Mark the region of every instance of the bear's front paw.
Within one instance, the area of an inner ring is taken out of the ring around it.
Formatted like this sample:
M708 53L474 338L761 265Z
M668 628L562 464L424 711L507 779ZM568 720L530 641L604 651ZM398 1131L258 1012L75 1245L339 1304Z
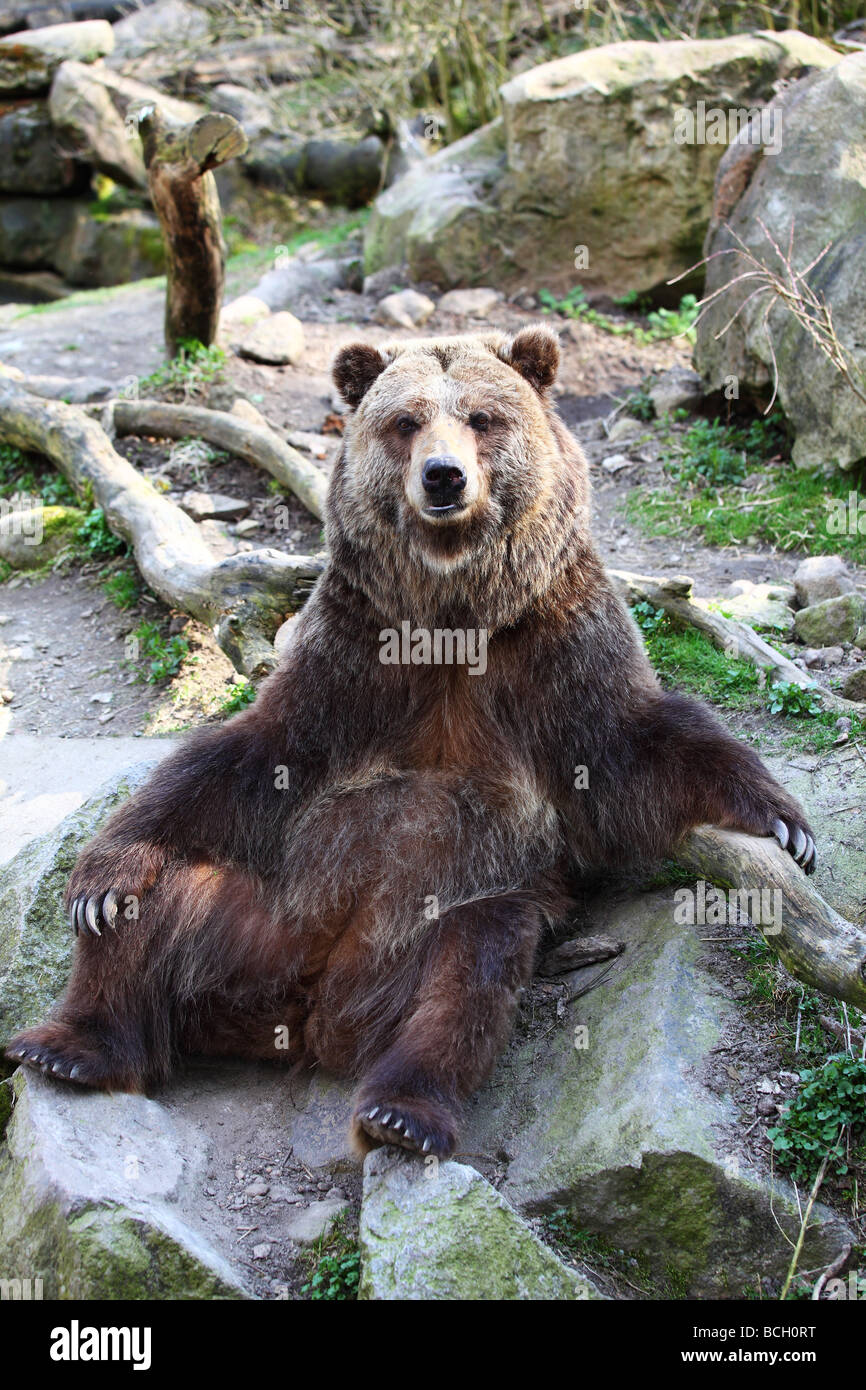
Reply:
M358 1106L353 1117L353 1136L358 1147L364 1152L384 1144L396 1145L424 1155L445 1159L453 1153L456 1142L456 1125L453 1117L446 1107L426 1099L401 1098L396 1101L381 1101L376 1104L365 1103Z
M777 841L783 850L787 850L808 876L815 872L817 865L817 853L814 838L806 827L789 815L785 820L778 818L773 819L770 833Z
M142 898L153 885L165 865L165 856L161 849L144 844L121 846L97 840L86 849L75 865L65 893L69 921L75 934L101 936L105 927L114 930L125 921L137 921Z

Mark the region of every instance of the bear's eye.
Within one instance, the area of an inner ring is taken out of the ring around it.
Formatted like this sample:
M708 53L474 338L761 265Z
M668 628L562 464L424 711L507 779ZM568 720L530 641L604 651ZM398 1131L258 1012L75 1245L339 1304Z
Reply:
M484 433L489 429L491 422L491 418L487 412L480 411L472 414L469 418L470 427L478 433Z
M406 415L401 415L396 422L396 429L402 434L407 435L412 433L419 428L418 422L413 417Z

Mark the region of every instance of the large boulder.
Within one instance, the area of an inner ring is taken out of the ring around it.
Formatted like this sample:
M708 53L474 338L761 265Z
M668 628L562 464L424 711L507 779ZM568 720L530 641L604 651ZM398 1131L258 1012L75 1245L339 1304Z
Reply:
M706 293L720 293L698 325L695 362L710 389L722 388L735 378L742 395L768 396L777 375L780 402L795 430L794 461L802 467L836 464L846 469L866 456L866 405L800 321L774 294L766 274L785 277L785 257L800 272L816 261L806 280L808 290L827 305L841 347L862 392L866 362L866 167L860 154L866 142L866 53L857 51L826 71L811 74L782 95L779 107L781 141L771 150L741 143L728 150L718 171L713 218L705 246L708 257ZM755 268L747 254L765 268L766 289L760 292L758 279L732 283L745 271Z
M464 1143L469 1152L496 1153L509 1159L502 1194L521 1211L538 1214L566 1208L576 1227L645 1264L660 1294L702 1298L741 1297L759 1274L777 1280L785 1276L801 1221L792 1185L750 1158L725 1065L727 1040L738 1035L740 1005L726 995L722 963L700 938L719 930L676 921L674 888L596 907L593 928L626 946L616 961L565 977L569 995L579 996L564 1025L545 1040L516 1041L490 1086L477 1099ZM803 1267L817 1269L834 1260L851 1238L846 1225L825 1208L816 1208L806 1239ZM523 1080L517 1089L506 1082L513 1075Z
M64 24L11 34L0 40L0 95L44 92L48 90L53 74L62 62L68 59L92 62L110 53L114 46L114 37L111 25L102 19Z
M43 1298L67 1300L118 1299L234 1299L248 1296L242 1280L186 1211L190 1185L202 1182L204 1159L198 1135L185 1136L183 1122L169 1116L162 1106L140 1095L85 1093L32 1074L16 1076L15 1103L0 1164L0 1260L5 1278L39 1280Z
M0 894L0 1049L19 1031L41 1021L60 994L67 980L74 939L62 906L64 888L78 853L120 801L138 786L167 747L151 740L149 748L141 748L141 760L115 775L54 828L26 843L4 869ZM27 818L26 797L23 812L20 807L21 793L27 788L3 787L4 799L11 798L13 819ZM58 750L52 766L55 778L63 777L63 750ZM64 797L69 794L69 786L61 782ZM57 779L53 783L55 801L58 797ZM12 749L15 740L9 739L6 746ZM130 762L127 746L124 760Z
M504 1199L475 1169L455 1162L427 1163L384 1147L367 1156L364 1168L364 1191L360 1231L362 1271L360 1299L392 1301L563 1301L597 1299L601 1296L590 1281L566 1266L532 1231Z
M379 197L366 232L365 265L367 272L406 262L414 279L431 279L442 285L541 282L555 289L573 285L578 277L585 286L620 294L624 288L648 290L687 270L698 259L709 220L716 167L735 118L769 100L776 83L839 60L828 46L792 30L708 40L620 43L584 51L529 70L502 87L503 117L408 173ZM706 135L707 115L718 109L725 118L723 136Z
M53 126L47 103L43 100L23 100L0 106L0 194L56 195L87 187L87 172L60 144Z
M91 67L80 62L68 61L60 65L54 76L49 99L51 120L63 145L117 182L133 188L146 188L147 182L141 143L136 124L129 119L130 108L137 103L148 102L158 106L161 112L177 122L186 123L205 113L202 108L170 96L132 78L122 76L105 67Z
M117 285L162 274L165 268L165 248L160 226L156 215L146 210L128 209L113 213L95 213L90 208L82 209L72 222L53 257L53 265L71 284L92 287Z
M21 270L56 268L58 249L73 225L81 215L86 215L89 203L72 198L0 197L0 265Z

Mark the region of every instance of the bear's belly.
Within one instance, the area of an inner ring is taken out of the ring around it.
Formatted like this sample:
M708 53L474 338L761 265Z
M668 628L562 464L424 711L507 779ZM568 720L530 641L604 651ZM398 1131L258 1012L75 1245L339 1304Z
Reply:
M529 777L433 770L400 770L380 766L331 787L302 808L292 822L287 850L289 874L282 906L286 920L316 934L339 935L361 914L380 940L407 941L444 912L471 898L532 887L563 855L557 812Z

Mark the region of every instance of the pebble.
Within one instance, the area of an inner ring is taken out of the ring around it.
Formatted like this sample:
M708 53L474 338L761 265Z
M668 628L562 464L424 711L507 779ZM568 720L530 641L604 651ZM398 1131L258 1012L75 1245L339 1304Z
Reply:
M245 1192L248 1196L257 1197L262 1197L267 1195L270 1190L270 1185L262 1179L251 1183L245 1188Z
M253 1247L252 1254L253 1259L260 1260L265 1259L270 1255L271 1249L270 1243L261 1243Z

